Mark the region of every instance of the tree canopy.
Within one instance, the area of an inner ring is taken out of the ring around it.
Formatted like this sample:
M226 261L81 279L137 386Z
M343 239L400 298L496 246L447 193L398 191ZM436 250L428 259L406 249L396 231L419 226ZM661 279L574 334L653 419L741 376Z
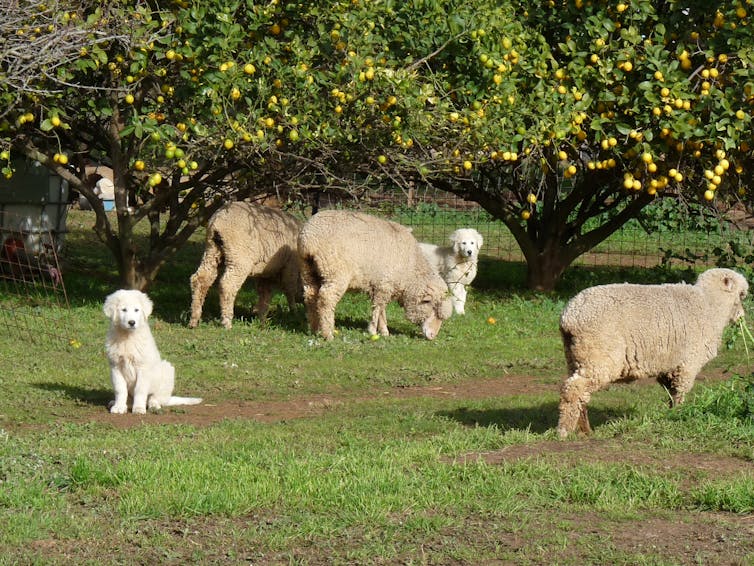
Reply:
M459 2L345 0L314 3L211 0L201 2L26 0L19 9L0 16L0 166L7 177L18 155L37 159L64 176L94 204L97 232L114 253L127 286L144 288L167 259L225 199L268 193L295 200L312 191L345 191L353 194L388 186L409 188L425 182L475 200L510 228L528 261L530 286L549 290L574 259L610 235L651 201L668 194L717 201L723 193L745 199L751 171L752 48L749 2L668 1L664 2L579 0L541 2L478 0ZM87 162L101 162L113 167L118 225L113 225L93 193L94 177L87 173ZM135 224L150 221L152 235L149 250L139 250L132 235Z

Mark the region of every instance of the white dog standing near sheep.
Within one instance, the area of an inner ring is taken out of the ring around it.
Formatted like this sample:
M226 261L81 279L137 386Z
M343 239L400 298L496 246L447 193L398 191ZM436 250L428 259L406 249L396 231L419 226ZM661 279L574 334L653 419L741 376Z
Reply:
M748 293L748 283L743 276L732 270L715 268L702 273L694 285L684 284L647 285L615 284L589 288L576 295L566 306L561 316L560 325L569 375L562 385L559 412L558 434L563 437L579 428L583 432L590 433L587 406L592 394L611 383L654 377L669 391L672 406L682 403L703 366L717 355L725 327L744 316L743 300Z
M219 209L210 219L207 226L205 250L199 267L191 277L192 300L189 327L193 328L198 325L208 290L217 278L220 266L225 267L218 284L221 318L221 325L231 329L236 296L248 277L256 278L258 299L255 311L260 320L264 320L269 309L273 287L281 287L291 308L295 306L301 287L296 249L297 236L302 224L297 218L279 209L246 202L232 202Z
M469 228L455 230L449 237L452 246L441 246L425 243L420 243L420 248L432 267L445 281L450 291L453 308L456 314L464 314L467 295L466 286L471 284L477 273L478 255L483 243L483 237L477 230Z
M178 397L172 395L175 378L175 371L173 365L162 359L150 330L148 320L152 312L153 304L147 295L137 290L119 290L108 296L103 305L104 314L111 320L106 339L106 349L115 397L109 406L111 413L118 414L127 413L129 400L132 402L132 412L136 414L145 414L147 409L156 410L166 406L201 404L202 398Z
M402 225L362 213L337 210L327 210L319 212L304 224L298 239L298 249L307 315L312 332L320 332L326 340L333 339L335 308L347 289L360 290L369 294L372 302L372 316L368 328L369 334L387 336L386 305L396 299L405 311L406 317L412 322L420 325L425 338L433 339L437 334L443 321L449 317L452 311L446 284L427 262L410 230Z

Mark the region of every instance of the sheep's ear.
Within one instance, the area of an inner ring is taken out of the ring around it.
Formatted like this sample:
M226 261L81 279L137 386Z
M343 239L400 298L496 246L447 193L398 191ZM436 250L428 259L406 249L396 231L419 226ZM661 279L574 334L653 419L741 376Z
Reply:
M143 313L145 319L152 315L153 308L153 303L149 297L145 293L141 293L141 306Z

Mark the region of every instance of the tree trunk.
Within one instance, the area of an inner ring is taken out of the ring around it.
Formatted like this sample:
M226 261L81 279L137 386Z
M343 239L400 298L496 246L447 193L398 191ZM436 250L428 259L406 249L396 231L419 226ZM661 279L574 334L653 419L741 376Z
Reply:
M558 249L550 249L544 252L538 253L533 257L527 257L527 284L528 288L536 291L549 292L554 290L557 283L567 268L569 267L573 260L568 258L568 254L562 252Z

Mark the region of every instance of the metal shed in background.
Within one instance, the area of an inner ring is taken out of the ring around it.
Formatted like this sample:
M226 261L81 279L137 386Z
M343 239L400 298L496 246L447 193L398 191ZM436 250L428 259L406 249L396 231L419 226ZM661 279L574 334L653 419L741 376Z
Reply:
M50 251L46 246L53 246L53 251L57 253L61 249L66 231L66 220L70 199L68 183L58 176L51 173L49 169L37 162L25 160L18 160L13 162L14 174L10 179L0 179L0 234L4 243L10 238L20 239L27 254L36 256Z

